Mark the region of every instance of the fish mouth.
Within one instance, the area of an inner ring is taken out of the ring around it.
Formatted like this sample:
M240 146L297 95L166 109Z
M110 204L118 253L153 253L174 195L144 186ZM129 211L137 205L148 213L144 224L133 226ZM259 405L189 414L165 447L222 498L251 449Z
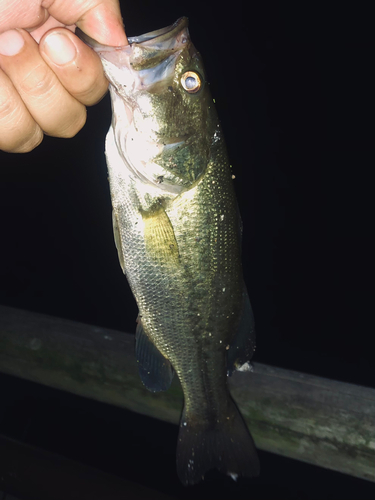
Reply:
M183 16L171 25L167 27L144 34L139 36L129 37L128 38L129 45L136 43L143 43L158 38L160 43L171 38L175 38L179 31L188 26L188 18ZM101 44L94 39L90 37L79 28L77 27L74 33L89 46L95 50L113 50L114 48L122 50L128 45L119 46L115 47L103 44Z
M158 43L162 43L169 40L176 38L179 32L188 27L188 17L180 17L176 22L169 26L161 29L157 30L138 36L128 38L129 44L137 43L141 43L147 45L143 42L149 42L150 40L154 40L158 37Z
M182 46L189 40L188 29L188 17L181 17L174 23L167 27L138 36L128 37L129 45L117 46L112 46L101 44L94 39L90 37L79 28L77 27L75 31L76 35L103 58L109 61L114 58L109 55L115 52L121 52L130 53L137 46L144 48L152 48L158 51L162 51L170 49L176 50L178 45Z

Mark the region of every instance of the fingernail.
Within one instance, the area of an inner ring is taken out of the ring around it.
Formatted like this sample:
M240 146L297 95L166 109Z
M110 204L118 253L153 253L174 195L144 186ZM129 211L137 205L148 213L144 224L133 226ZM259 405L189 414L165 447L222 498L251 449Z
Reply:
M43 45L43 49L47 55L55 64L62 65L66 64L70 62L75 58L76 54L76 50L75 46L69 38L69 37L63 34L59 33L52 33L45 38Z
M22 36L18 31L14 30L10 30L0 34L0 54L6 56L13 56L19 53L22 48L24 44L24 40Z

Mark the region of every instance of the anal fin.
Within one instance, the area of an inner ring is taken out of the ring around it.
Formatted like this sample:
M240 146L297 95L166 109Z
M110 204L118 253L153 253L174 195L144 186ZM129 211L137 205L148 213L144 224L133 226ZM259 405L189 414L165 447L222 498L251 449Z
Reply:
M228 375L231 375L235 370L244 371L251 371L250 361L255 350L255 332L254 317L247 290L244 284L243 297L243 303L240 324L228 351Z

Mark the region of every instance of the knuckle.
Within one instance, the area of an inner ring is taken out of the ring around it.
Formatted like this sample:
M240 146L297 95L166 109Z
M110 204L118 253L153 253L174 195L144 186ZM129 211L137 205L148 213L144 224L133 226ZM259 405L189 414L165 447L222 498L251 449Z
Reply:
M52 93L56 87L57 82L56 78L52 72L45 64L41 63L23 77L18 83L18 89L21 95L23 94L29 98L37 98L44 95Z
M43 139L44 135L40 129L38 129L38 131L31 137L25 140L22 144L18 145L14 152L19 153L26 153L31 151L41 144L40 143L44 140Z
M0 122L9 120L11 116L15 114L16 108L16 104L14 101L12 93L6 88L2 88L0 94Z
M18 134L7 137L5 142L3 145L0 140L0 149L6 152L15 153L26 153L31 151L37 147L42 141L44 136L40 128L36 126L34 130L30 134L26 135L22 135Z
M39 127L28 113L20 99L15 97L14 90L4 87L1 88L0 97L0 149L9 152L25 152L30 151L39 145L43 138L43 134Z
M107 92L109 82L104 76L102 68L97 69L94 67L75 78L72 78L67 85L72 95L81 103L87 105L92 105L100 101Z
M86 122L87 117L87 113L86 109L83 105L75 114L75 116L69 116L69 121L64 128L59 131L58 136L62 138L72 138L82 129Z
M108 89L108 82L103 75L103 78L92 75L86 79L82 84L81 88L77 92L77 98L85 100L94 98L102 98Z
M80 102L86 105L90 106L96 104L102 100L107 91L107 89L103 90L98 90L100 89L93 87L91 87L84 90L80 90L80 92L75 93L75 98Z

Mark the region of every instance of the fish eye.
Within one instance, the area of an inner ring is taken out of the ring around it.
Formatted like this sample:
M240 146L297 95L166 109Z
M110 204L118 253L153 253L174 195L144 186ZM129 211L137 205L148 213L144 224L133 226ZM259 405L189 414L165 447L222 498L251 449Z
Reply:
M181 77L181 83L184 89L189 93L195 93L199 91L202 86L202 82L201 78L198 73L191 71L186 71Z

